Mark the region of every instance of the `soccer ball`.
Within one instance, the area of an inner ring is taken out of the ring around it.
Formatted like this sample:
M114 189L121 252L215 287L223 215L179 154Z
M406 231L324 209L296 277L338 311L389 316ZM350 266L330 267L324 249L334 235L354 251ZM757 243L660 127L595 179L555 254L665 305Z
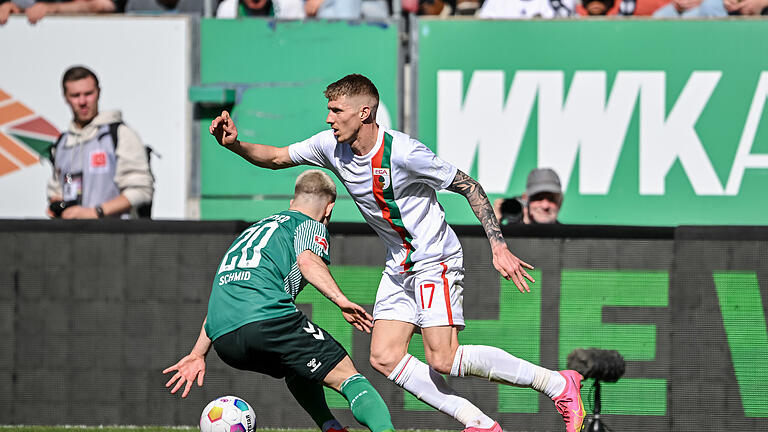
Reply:
M249 404L239 397L231 396L223 396L212 401L206 406L202 412L199 423L201 432L254 432L256 425L256 417L255 413Z

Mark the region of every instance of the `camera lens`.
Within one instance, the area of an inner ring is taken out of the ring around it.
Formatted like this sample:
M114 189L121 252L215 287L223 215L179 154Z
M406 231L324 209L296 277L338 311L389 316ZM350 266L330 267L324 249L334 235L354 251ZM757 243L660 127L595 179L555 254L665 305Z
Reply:
M506 199L502 202L500 209L501 213L501 219L500 223L503 225L512 224L519 222L522 218L523 214L523 207L522 203L520 199L516 197L512 198Z

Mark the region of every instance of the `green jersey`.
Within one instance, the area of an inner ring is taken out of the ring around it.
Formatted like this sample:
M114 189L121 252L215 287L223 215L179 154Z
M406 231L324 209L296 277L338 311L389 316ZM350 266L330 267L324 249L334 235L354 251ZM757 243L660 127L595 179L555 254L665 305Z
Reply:
M295 298L307 282L298 269L297 256L308 249L329 263L329 247L327 229L323 224L298 211L287 210L265 218L246 229L232 244L222 260L213 283L208 309L208 315L205 327L206 333L211 340L249 323L279 317L298 312L294 303Z

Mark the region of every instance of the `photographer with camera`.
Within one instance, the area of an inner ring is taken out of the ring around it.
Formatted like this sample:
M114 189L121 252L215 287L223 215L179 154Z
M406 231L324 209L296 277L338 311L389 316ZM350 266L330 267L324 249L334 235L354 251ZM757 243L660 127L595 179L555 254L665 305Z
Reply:
M52 218L75 219L92 219L108 217L133 218L150 217L154 179L150 170L148 150L134 131L123 124L121 111L106 111L99 114L98 105L100 90L98 79L92 71L82 66L76 66L68 69L63 75L62 86L65 99L73 114L73 120L68 130L61 135L51 149L51 159L53 166L53 174L47 185L48 208L46 213Z
M560 223L557 219L563 200L563 195L560 180L556 172L549 168L537 168L530 172L527 179L526 190L521 196L497 199L494 203L494 211L498 220L503 225L519 223L530 224L551 224Z

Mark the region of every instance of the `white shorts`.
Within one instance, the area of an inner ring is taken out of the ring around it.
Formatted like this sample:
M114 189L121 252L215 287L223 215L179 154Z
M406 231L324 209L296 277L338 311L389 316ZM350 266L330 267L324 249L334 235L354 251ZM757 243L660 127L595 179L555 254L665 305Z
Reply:
M381 319L408 322L422 328L440 326L456 326L460 330L464 328L463 305L463 282L464 272L460 264L462 260L454 260L460 265L452 265L448 263L440 263L417 271L396 275L384 273L379 285L373 314L374 320Z

